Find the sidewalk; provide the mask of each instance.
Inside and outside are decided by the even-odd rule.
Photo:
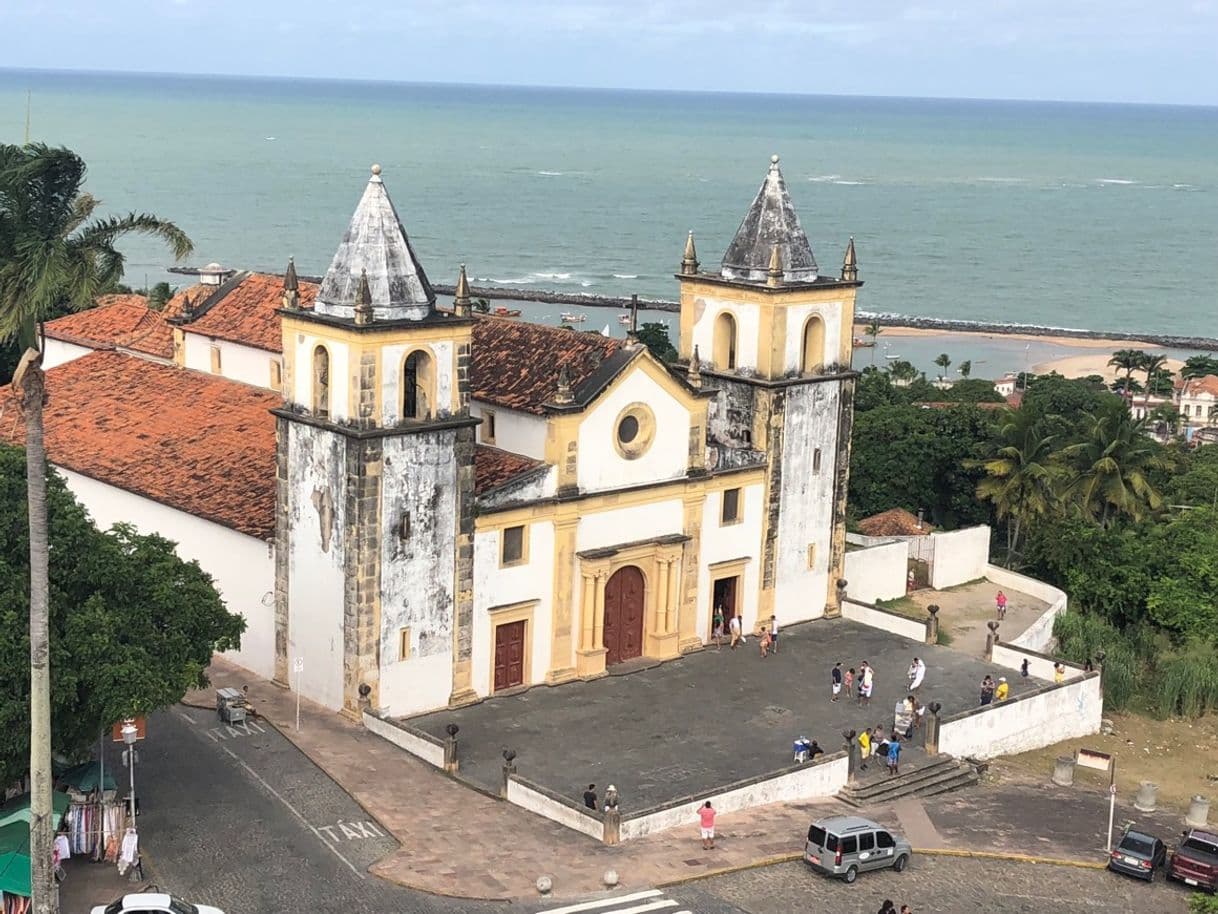
[[[294,694],[217,657],[210,669],[213,687],[248,685],[252,706],[358,802],[397,839],[402,848],[372,866],[369,871],[394,883],[435,894],[484,899],[536,898],[535,880],[543,874],[552,877],[554,897],[570,898],[603,891],[602,874],[614,868],[623,890],[641,889],[799,853],[810,821],[815,817],[852,811],[837,803],[776,804],[720,818],[716,850],[702,851],[695,823],[612,848],[472,789],[428,766],[343,717],[304,700],[301,704],[301,731],[294,730]],[[920,801],[911,799],[865,813],[906,829],[919,849],[940,848],[1008,852],[1091,861],[1101,860],[1108,797],[1080,790],[1052,788],[1046,784],[1005,785]],[[1166,813],[1138,817],[1169,841],[1178,835],[1180,814]],[[187,696],[190,703],[213,704],[211,690]],[[1135,816],[1119,808],[1116,826]]]

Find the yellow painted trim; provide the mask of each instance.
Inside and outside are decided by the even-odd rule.
[[[578,429],[583,417],[576,412],[548,418],[547,423],[547,431],[545,449],[545,461],[557,468],[557,484],[560,491],[577,488],[578,482]]]
[[[491,627],[490,636],[488,694],[495,695],[495,671],[497,630],[500,626],[522,621],[525,622],[523,652],[522,685],[532,685],[532,643],[534,635],[534,611],[539,601],[534,600],[497,608],[490,617]]]
[[[422,343],[448,341],[469,340],[472,336],[471,326],[467,324],[459,325],[446,325],[442,323],[419,323],[378,326],[375,322],[369,328],[358,331],[318,321],[297,318],[290,314],[282,314],[282,325],[286,336],[289,330],[340,341],[352,346],[359,347],[369,345],[380,347],[406,341]]]
[[[419,385],[423,390],[426,400],[427,409],[423,416],[415,417],[413,421],[424,421],[436,415],[437,399],[436,393],[438,360],[435,352],[431,347],[423,345],[410,345],[403,352],[397,364],[397,383],[398,401],[395,410],[401,421],[411,421],[405,414],[405,384],[406,364],[410,357],[420,352],[426,359]],[[379,387],[384,388],[382,383]]]
[[[742,487],[725,487],[720,494],[719,527],[740,525],[744,519],[744,493]],[[725,517],[725,510],[727,502],[727,492],[736,491],[736,505],[735,516],[729,519]]]
[[[635,460],[647,453],[654,441],[656,429],[655,414],[647,404],[637,401],[628,405],[620,411],[613,424],[612,437],[614,447],[619,456],[626,460]],[[636,434],[630,442],[622,442],[619,432],[622,423],[630,417],[636,421]]]
[[[748,557],[716,563],[708,568],[709,575],[708,590],[709,605],[705,608],[708,631],[713,622],[714,606],[714,588],[716,583],[721,580],[729,579],[734,577],[738,579],[734,592],[735,606],[731,607],[732,614],[741,616],[743,632],[743,616],[745,576],[746,567],[749,562]],[[725,613],[725,619],[730,619],[731,615]]]
[[[283,363],[281,359],[277,358],[272,358],[269,363],[270,379],[270,388],[275,391],[283,391]]]
[[[737,568],[742,568],[752,561],[752,556],[741,557],[712,563],[707,566],[708,571],[715,573],[725,570]]]
[[[531,528],[530,524],[510,524],[500,529],[499,548],[499,568],[505,568],[516,567],[529,564]],[[521,528],[522,549],[521,558],[510,562],[505,560],[504,555],[506,543],[506,531],[517,527]]]

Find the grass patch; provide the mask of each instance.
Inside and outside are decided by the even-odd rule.
[[[928,616],[926,609],[907,595],[893,599],[876,601],[876,606],[923,622]]]
[[[941,646],[950,646],[953,642],[953,636],[945,628],[940,627],[937,633],[937,644]]]

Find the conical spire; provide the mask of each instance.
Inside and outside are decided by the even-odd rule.
[[[471,317],[472,301],[466,270],[466,265],[462,262],[456,286],[453,304],[454,314],[459,317]]]
[[[424,271],[416,257],[381,178],[380,165],[373,165],[371,177],[320,287],[314,308],[317,313],[342,318],[353,318],[361,275],[366,272],[373,313],[378,320],[421,320],[433,313],[435,296]]]
[[[767,274],[767,285],[774,287],[782,284],[784,274],[781,261],[780,249],[778,244],[774,244],[771,250],[771,254]]]
[[[687,381],[691,387],[701,388],[700,362],[699,347],[695,345],[692,356],[689,362],[687,372]]]
[[[374,315],[371,292],[366,269],[362,269],[354,309],[354,320],[357,325],[367,325],[372,322]]]
[[[691,229],[688,234],[680,271],[682,275],[693,275],[697,273],[699,268],[695,247],[693,233]]]
[[[183,299],[177,316],[185,321],[189,321],[193,320],[195,316],[194,309],[194,305],[189,294],[183,294]]]
[[[844,281],[854,282],[858,280],[858,269],[854,238],[850,236],[843,262],[840,278]]]
[[[290,257],[288,266],[284,276],[283,289],[283,308],[290,310],[295,310],[299,308],[298,278],[294,262],[294,258]]]
[[[771,158],[769,172],[722,260],[721,275],[727,279],[754,282],[767,282],[774,246],[778,247],[783,282],[812,282],[818,277],[818,269],[809,241],[800,224],[778,164],[779,159],[776,155]]]
[[[560,365],[557,380],[557,387],[554,399],[554,403],[558,405],[570,405],[574,400],[569,369],[565,362]]]

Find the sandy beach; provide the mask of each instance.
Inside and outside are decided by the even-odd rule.
[[[1042,343],[1050,343],[1079,349],[1102,349],[1109,353],[1124,348],[1130,348],[1148,350],[1165,348],[1145,341],[1098,339],[1064,336],[1018,333],[973,332],[960,330],[942,330],[925,328],[884,326],[879,339],[902,337],[931,337],[947,335],[985,339],[1019,340]],[[866,325],[855,324],[855,338],[867,340]]]

